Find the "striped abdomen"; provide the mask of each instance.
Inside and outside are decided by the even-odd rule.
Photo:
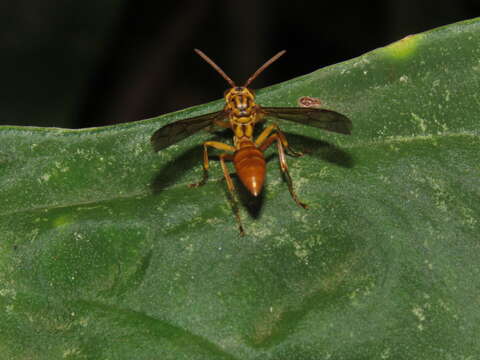
[[[262,190],[265,178],[266,167],[265,166],[265,160],[262,152],[252,143],[242,147],[233,154],[233,162],[237,175],[246,188],[256,197]]]

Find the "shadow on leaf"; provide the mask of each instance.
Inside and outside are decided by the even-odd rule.
[[[265,189],[256,197],[254,196],[248,191],[235,174],[233,174],[232,177],[235,183],[235,189],[240,203],[245,206],[246,210],[252,218],[257,219],[260,217],[263,206],[264,199]],[[228,193],[228,190],[225,191]]]
[[[163,166],[159,170],[157,174],[152,181],[151,187],[154,194],[158,194],[168,187],[172,185],[180,179],[184,173],[197,166],[201,167],[203,147],[199,145],[185,151],[180,155],[169,161]],[[342,167],[349,168],[353,167],[353,160],[348,153],[328,142],[300,135],[292,134],[287,134],[287,138],[294,149],[300,150],[306,154],[312,156],[317,157],[324,161],[335,164]],[[248,211],[253,218],[259,218],[264,198],[264,191],[257,197],[252,196],[244,186],[240,182],[235,174],[231,174],[234,179],[238,197],[241,203],[245,205]],[[219,139],[223,141],[230,137],[230,131],[215,132],[215,140]],[[209,154],[211,160],[218,161],[218,155],[213,152]],[[275,153],[266,155],[266,161],[269,162],[275,157]]]
[[[307,155],[317,157],[324,161],[346,168],[352,168],[354,164],[353,160],[349,153],[326,141],[295,134],[287,134],[287,138],[289,142],[295,150],[299,150]]]
[[[152,193],[157,194],[161,192],[178,181],[178,179],[182,177],[184,173],[196,166],[201,166],[202,156],[202,146],[196,146],[185,151],[180,155],[175,157],[159,169],[156,176],[152,179],[151,185]]]

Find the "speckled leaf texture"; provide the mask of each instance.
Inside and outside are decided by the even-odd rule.
[[[255,201],[242,191],[240,209],[247,235],[240,238],[218,161],[212,162],[210,182],[194,190],[186,185],[201,179],[201,142],[210,137],[230,142],[230,134],[200,133],[155,154],[148,139],[156,129],[169,122],[221,109],[221,101],[138,122],[110,127],[75,130],[1,126],[0,131],[0,358],[4,359],[475,359],[480,353],[480,138],[480,18],[414,35],[359,57],[259,91],[257,101],[263,106],[295,106],[302,95],[319,98],[323,107],[345,113],[353,122],[352,136],[332,134],[300,124],[280,123],[294,147],[309,151],[304,157],[287,159],[299,198],[310,206],[306,211],[293,202],[280,172],[274,146],[267,151],[268,173],[263,197]]]

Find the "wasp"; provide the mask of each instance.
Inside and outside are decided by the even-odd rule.
[[[233,209],[241,235],[245,235],[237,204],[234,184],[227,166],[226,161],[232,161],[237,175],[241,182],[255,198],[261,193],[265,179],[266,165],[264,151],[275,143],[277,147],[279,163],[292,198],[301,208],[307,208],[306,204],[300,201],[295,193],[286,160],[286,154],[293,156],[299,156],[303,154],[292,149],[289,144],[285,135],[276,123],[271,123],[254,139],[254,126],[263,122],[268,118],[287,120],[342,134],[351,134],[352,122],[345,116],[335,111],[310,107],[263,107],[255,102],[255,93],[248,87],[263,71],[286,52],[285,50],[279,52],[266,62],[246,80],[243,86],[239,86],[216,64],[205,54],[197,49],[193,49],[201,57],[223,77],[231,87],[224,93],[225,105],[223,109],[219,111],[177,121],[166,125],[157,130],[150,138],[155,151],[159,151],[199,131],[211,127],[225,128],[233,130],[233,145],[226,144],[218,141],[207,141],[203,143],[203,177],[198,183],[190,184],[189,187],[197,187],[205,184],[208,180],[209,160],[208,149],[212,148],[222,151],[218,156],[228,190],[233,201]]]

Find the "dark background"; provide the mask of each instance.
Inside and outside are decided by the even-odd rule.
[[[227,86],[224,80],[191,50],[196,46],[213,58],[237,83],[242,83],[261,64],[279,50],[287,49],[287,54],[253,83],[253,88],[259,88],[311,72],[321,67],[349,59],[412,34],[480,15],[480,2],[476,0],[391,0],[354,2],[219,0],[180,0],[176,1],[108,0],[17,0],[0,4],[0,124],[71,127],[76,128],[98,126],[138,120],[166,113],[220,98]]]

